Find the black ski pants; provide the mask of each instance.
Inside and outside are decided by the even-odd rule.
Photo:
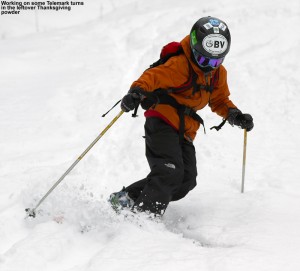
[[[145,124],[146,155],[151,171],[146,178],[136,182],[127,187],[126,190],[131,198],[134,200],[134,208],[140,211],[148,211],[158,215],[162,215],[167,207],[170,201],[175,201],[182,198],[191,190],[196,186],[196,178],[197,174],[195,150],[193,143],[185,140],[180,144],[178,132],[172,127],[159,118],[153,117],[147,117]]]

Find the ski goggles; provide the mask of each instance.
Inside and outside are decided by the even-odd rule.
[[[211,58],[205,57],[203,56],[194,49],[192,50],[196,61],[199,66],[204,68],[209,66],[213,68],[216,68],[220,66],[223,62],[225,57],[219,58]]]

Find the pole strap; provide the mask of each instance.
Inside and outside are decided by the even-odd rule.
[[[218,131],[223,127],[227,120],[228,119],[224,119],[218,126],[214,126],[210,128],[210,130],[215,129]]]
[[[101,116],[104,117],[114,108],[121,102],[121,98],[117,103],[116,101],[116,104],[109,109],[106,113]]]

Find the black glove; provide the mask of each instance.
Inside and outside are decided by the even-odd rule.
[[[239,126],[240,128],[245,129],[249,132],[250,131],[253,129],[254,125],[252,116],[249,114],[244,114],[238,109],[234,108],[230,108],[229,110],[228,117],[227,119],[230,124],[233,125]]]
[[[128,112],[135,109],[139,104],[141,102],[142,96],[140,93],[138,88],[133,88],[129,90],[128,94],[127,94],[122,98],[121,103],[121,108],[124,112]]]

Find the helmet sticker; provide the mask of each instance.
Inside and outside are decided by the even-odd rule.
[[[215,33],[219,33],[219,28],[217,27],[213,27],[214,34]]]
[[[197,44],[198,40],[197,42],[196,31],[197,30],[193,30],[191,34],[191,39],[192,45],[193,45]]]
[[[227,27],[224,23],[220,23],[219,28],[223,31],[225,31]]]
[[[203,25],[207,30],[208,30],[213,27],[210,23],[207,23]]]
[[[228,42],[226,38],[223,35],[219,34],[210,34],[203,39],[202,44],[203,47],[205,51],[206,51],[214,56],[217,56],[225,52],[228,46]]]
[[[219,26],[220,25],[220,21],[216,19],[210,19],[209,22],[212,26]]]

